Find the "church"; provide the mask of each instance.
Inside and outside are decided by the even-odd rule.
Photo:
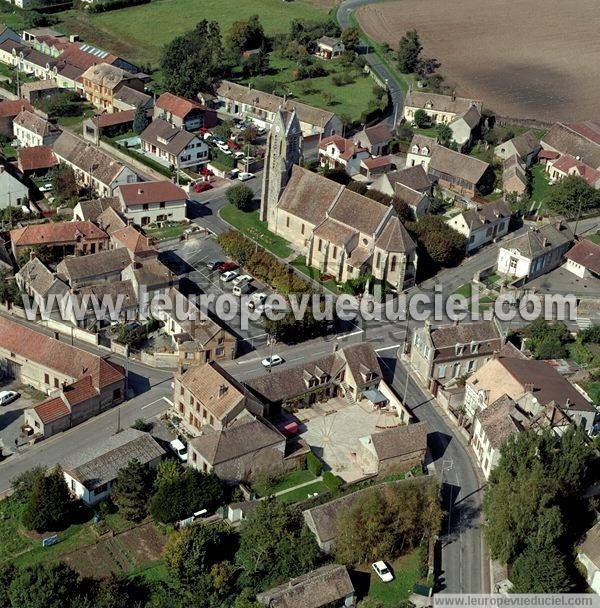
[[[295,111],[280,109],[268,136],[260,215],[261,219],[268,222],[269,229],[287,240],[306,256],[306,263],[342,282],[368,274],[381,281],[394,291],[399,292],[412,287],[415,282],[417,262],[416,246],[392,207],[382,204],[348,189],[344,186],[299,166],[302,152],[302,135]]]

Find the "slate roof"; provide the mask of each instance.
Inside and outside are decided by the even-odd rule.
[[[502,244],[502,248],[506,250],[515,250],[525,257],[532,259],[536,258],[550,250],[565,245],[573,240],[573,233],[569,227],[561,224],[560,228],[557,228],[555,224],[550,223],[540,227],[531,229],[524,234],[519,235],[507,240]]]
[[[399,183],[416,191],[429,191],[433,185],[431,179],[421,165],[417,165],[398,171],[387,173],[390,184]]]
[[[425,109],[430,102],[432,105],[431,110],[452,113],[459,115],[466,113],[474,105],[478,111],[481,112],[483,105],[482,101],[448,95],[410,90],[406,97],[405,106],[410,107]]]
[[[113,97],[113,101],[119,101],[125,104],[131,105],[135,108],[139,105],[146,107],[152,104],[153,98],[147,94],[130,87],[124,84]]]
[[[319,608],[335,604],[346,597],[354,594],[355,590],[347,570],[344,565],[329,564],[298,577],[294,578],[283,584],[258,594],[257,598],[258,602],[270,608]]]
[[[540,141],[530,130],[513,138],[511,141],[518,155],[523,158],[534,152],[540,148]]]
[[[140,135],[140,139],[153,145],[174,155],[179,155],[197,136],[187,131],[178,128],[163,119],[155,118]],[[166,141],[166,143],[160,140]]]
[[[392,217],[388,222],[386,226],[377,239],[375,243],[376,246],[386,251],[400,253],[406,253],[416,250],[416,245],[401,221],[396,217]]]
[[[207,462],[213,466],[271,447],[275,447],[285,442],[285,437],[275,429],[256,419],[247,420],[243,419],[234,423],[227,428],[219,431],[205,427],[201,430],[201,434],[190,441],[192,448],[200,454]]]
[[[586,123],[568,125],[561,123],[554,124],[550,130],[543,138],[541,142],[543,146],[556,150],[562,154],[569,154],[574,157],[579,157],[581,161],[594,168],[600,168],[600,142],[596,134],[600,126],[590,121]]]
[[[70,282],[91,279],[100,275],[108,274],[122,270],[128,266],[131,262],[130,256],[126,249],[120,248],[118,249],[108,250],[83,256],[78,256],[66,257],[58,264],[57,269],[58,275]]]
[[[501,339],[501,335],[494,321],[484,321],[486,320],[469,323],[463,323],[441,326],[432,330],[430,335],[433,343],[436,349],[441,349],[449,347],[454,348],[456,344],[469,344],[473,342],[481,344]]]
[[[476,158],[451,150],[441,145],[435,144],[432,151],[429,166],[429,170],[433,170],[462,179],[469,183],[477,185],[491,165]]]
[[[410,454],[419,451],[425,451],[427,448],[427,439],[428,427],[426,422],[419,422],[412,424],[404,425],[373,433],[370,438],[378,458],[380,462],[390,459]]]
[[[115,480],[120,470],[126,467],[131,460],[136,459],[143,465],[165,456],[165,451],[149,433],[131,429],[125,429],[103,441],[94,442],[63,463],[63,468],[66,473],[81,483],[89,490]]]
[[[461,213],[465,221],[471,229],[481,228],[487,224],[494,223],[500,219],[510,218],[512,214],[510,206],[504,200],[501,200],[479,205],[475,208],[467,209]]]
[[[380,144],[389,142],[392,137],[392,134],[389,128],[385,122],[380,122],[373,126],[364,128],[363,133],[366,138],[372,146],[376,144]]]
[[[45,136],[61,132],[60,128],[57,124],[53,123],[30,111],[26,110],[22,110],[14,119],[14,123],[29,131],[30,131],[38,135]]]
[[[95,222],[100,214],[106,209],[110,207],[118,211],[121,209],[119,198],[115,196],[113,197],[105,197],[81,202],[79,205],[84,220]]]
[[[484,409],[477,412],[476,416],[480,423],[492,447],[499,449],[508,438],[515,433],[522,431],[523,427],[517,418],[513,415],[516,409],[516,405],[513,399],[505,394]]]
[[[319,44],[328,45],[326,46],[332,47],[338,43],[340,42],[340,38],[337,38],[329,36],[323,36],[316,40],[317,44]]]
[[[583,266],[595,274],[600,274],[600,245],[597,244],[587,239],[577,242],[566,254],[565,257]]]
[[[45,296],[50,293],[55,293],[60,294],[66,292],[66,285],[56,278],[55,274],[48,269],[36,256],[30,260],[19,270],[18,275],[23,278],[28,288],[41,296]]]

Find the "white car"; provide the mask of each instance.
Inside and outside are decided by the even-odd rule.
[[[253,281],[253,277],[249,275],[245,274],[237,277],[233,280],[233,286],[237,286],[247,282]]]
[[[390,582],[394,580],[394,576],[384,561],[379,561],[372,564],[373,569],[380,579],[384,582]]]
[[[39,191],[43,193],[47,192],[51,192],[53,190],[53,186],[52,183],[48,183],[44,184],[39,187]]]
[[[181,461],[186,462],[188,458],[187,448],[180,439],[174,439],[169,444],[170,449],[174,452]]]
[[[257,307],[261,306],[267,298],[267,294],[263,292],[257,292],[252,294],[249,299],[247,305],[252,310]]]
[[[238,276],[238,272],[231,270],[232,271],[227,271],[222,274],[220,278],[222,282],[227,282],[231,281],[237,277]]]
[[[240,151],[236,151],[233,155],[236,160],[238,160],[243,159],[245,155],[244,153]]]
[[[280,356],[276,354],[263,359],[261,362],[263,366],[268,368],[276,366],[283,363],[284,359]]]
[[[0,406],[4,406],[16,400],[20,396],[18,392],[14,391],[0,391]]]
[[[249,172],[240,172],[238,176],[238,180],[243,181],[247,181],[253,178],[254,178],[254,174]]]

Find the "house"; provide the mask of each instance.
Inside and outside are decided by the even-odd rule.
[[[286,438],[271,425],[252,416],[245,411],[241,416],[225,428],[219,430],[209,427],[204,427],[188,443],[188,465],[202,472],[215,473],[225,484],[250,483],[257,475],[267,472],[273,475],[280,475],[286,471],[285,459]]]
[[[174,350],[179,354],[179,364],[188,365],[192,363],[205,363],[215,360],[226,360],[235,358],[237,347],[237,338],[218,323],[204,313],[190,300],[174,287],[170,292],[171,302],[175,304],[167,310],[164,328],[165,333],[172,338]],[[179,314],[193,317],[185,320],[180,319]]]
[[[575,424],[584,427],[589,434],[598,415],[597,410],[584,393],[566,379],[553,367],[543,360],[536,360],[499,355],[491,359],[466,380],[465,400],[464,405],[467,417],[472,420],[479,412],[485,410],[505,394],[516,402],[523,401],[540,406],[552,405],[557,408]]]
[[[166,295],[172,287],[178,287],[178,281],[177,276],[155,256],[139,257],[134,254],[134,261],[122,271],[122,281],[131,281],[141,306],[146,306],[150,304],[152,298],[160,294]]]
[[[215,111],[204,106],[199,103],[173,94],[165,91],[155,102],[153,115],[154,119],[160,118],[176,126],[177,128],[189,131],[197,131],[202,128],[213,128],[217,123],[217,117]]]
[[[203,428],[208,426],[217,431],[227,428],[238,418],[248,410],[255,414],[262,415],[263,409],[259,403],[245,393],[244,389],[215,362],[210,362],[202,365],[193,365],[186,370],[175,374],[174,383],[173,412],[181,421],[180,428],[192,436],[197,436]]]
[[[507,234],[512,213],[510,206],[503,200],[493,202],[470,205],[464,210],[445,221],[449,226],[467,238],[466,252],[470,253],[489,243]]]
[[[47,146],[35,146],[33,147],[19,148],[17,151],[17,165],[19,170],[25,175],[45,175],[58,165],[58,161],[51,147]]]
[[[64,477],[71,494],[89,507],[93,507],[110,496],[119,472],[133,460],[149,468],[154,468],[167,453],[150,434],[132,428],[128,428],[100,442],[93,442],[62,463]]]
[[[427,213],[431,204],[431,197],[399,182],[394,183],[394,198],[406,204],[409,208],[414,218],[417,218]]]
[[[129,253],[131,259],[138,260],[142,260],[148,258],[155,258],[157,254],[157,250],[152,241],[133,226],[127,225],[112,230],[110,234],[111,244],[111,248],[125,248]],[[112,209],[107,210],[99,218],[98,222],[104,225],[103,218],[106,214],[116,215]]]
[[[244,382],[245,386],[262,402],[267,405],[270,413],[276,412],[284,408],[307,408],[320,401],[326,401],[334,397],[341,397],[352,403],[360,402],[365,408],[376,410],[385,409],[396,413],[402,423],[408,423],[412,416],[410,412],[399,400],[384,380],[376,353],[370,344],[363,343],[344,347],[318,359],[290,367],[251,379]]]
[[[150,95],[124,84],[113,96],[113,107],[115,112],[119,112],[131,110],[135,110],[139,107],[149,110],[153,108],[154,104],[154,98]]]
[[[68,293],[68,286],[53,272],[46,267],[37,257],[33,257],[16,273],[15,278],[17,284],[21,292],[27,294],[32,298],[40,311],[50,310],[49,304],[50,304],[49,298],[53,297],[57,298],[52,308],[60,307],[60,302],[64,296]]]
[[[516,279],[521,279],[525,282],[533,279],[552,270],[562,264],[564,256],[574,239],[573,233],[569,227],[560,221],[553,223],[548,223],[539,227],[531,228],[525,233],[514,237],[503,243],[498,252],[497,265],[498,272]]]
[[[12,40],[14,42],[20,43],[22,40],[18,33],[13,30],[13,29],[9,27],[4,24],[0,24],[0,44],[8,40]]]
[[[342,282],[367,274],[371,274],[397,291],[405,290],[414,284],[417,260],[416,246],[392,208],[349,190],[339,184],[294,164],[291,170],[291,176],[281,197],[267,213],[269,229],[291,242],[306,255],[306,263]]]
[[[553,125],[551,129],[545,134],[541,141],[543,152],[552,152],[560,156],[568,155],[594,169],[600,169],[600,124],[590,121],[585,121],[579,123],[565,124],[560,122]]]
[[[209,147],[200,137],[182,129],[160,118],[156,118],[150,124],[140,135],[141,147],[143,153],[165,166],[177,168],[196,168],[209,161]]]
[[[520,199],[528,191],[529,185],[529,180],[525,163],[516,154],[503,161],[502,187],[504,196],[515,195]]]
[[[110,208],[118,212],[121,208],[120,200],[115,196],[111,196],[83,201],[79,201],[73,210],[73,220],[88,220],[97,223],[98,217],[106,210]]]
[[[436,327],[426,322],[424,326],[415,329],[410,356],[411,365],[422,382],[428,386],[434,387],[438,383],[442,384],[450,379],[474,372],[487,362],[495,353],[501,350],[504,344],[504,336],[495,319],[487,321],[480,321],[469,323],[458,323]]]
[[[85,98],[101,111],[111,113],[115,111],[114,102],[115,96],[121,87],[126,85],[130,88],[143,92],[145,86],[143,80],[136,75],[129,72],[119,67],[106,63],[102,63],[92,66],[86,69],[81,76],[83,94]]]
[[[540,140],[530,131],[524,133],[497,145],[494,150],[494,156],[504,161],[516,155],[525,165],[526,167],[530,167],[534,162],[541,148]]]
[[[355,590],[345,565],[329,564],[298,577],[294,578],[283,584],[258,594],[257,602],[269,608],[320,608],[351,607],[355,605],[356,599]]]
[[[108,247],[109,238],[105,232],[89,221],[76,221],[72,222],[60,222],[41,224],[31,224],[21,228],[14,229],[10,231],[13,255],[17,258],[26,250],[40,246],[46,246],[52,248],[61,248],[62,257],[69,255],[83,255],[100,251]]]
[[[187,196],[184,190],[169,180],[161,180],[122,185],[117,188],[116,194],[121,204],[120,213],[135,224],[143,227],[152,224],[169,221],[180,222],[186,220],[186,210]]]
[[[565,268],[580,278],[600,277],[600,245],[588,239],[585,239],[576,243],[565,255],[566,261],[564,265]]]
[[[64,131],[54,143],[53,150],[60,162],[64,162],[74,170],[76,179],[81,186],[91,188],[101,196],[113,196],[118,185],[138,182],[140,178],[135,171],[112,157],[97,147],[86,142],[68,131]]]
[[[334,59],[340,57],[345,50],[345,46],[340,39],[328,36],[323,36],[316,40],[316,48],[315,55],[324,59]]]
[[[112,113],[107,113],[85,119],[83,123],[83,137],[87,140],[99,145],[100,137],[105,136],[110,137],[131,131],[132,132],[136,109],[130,110],[119,111]]]
[[[412,167],[418,165],[422,165],[432,179],[443,189],[473,198],[477,193],[484,194],[489,192],[493,187],[495,180],[494,172],[489,164],[470,156],[456,152],[438,144],[435,139],[417,134],[412,139],[407,155],[406,167]]]
[[[61,88],[54,80],[47,79],[38,81],[25,82],[20,85],[20,94],[22,98],[33,104],[39,104],[49,99],[66,91],[66,89]]]
[[[49,121],[34,113],[27,110],[22,110],[15,118],[13,122],[13,132],[19,146],[23,147],[46,146],[51,146],[61,133],[60,127],[55,123]]]
[[[360,165],[360,175],[365,177],[369,181],[376,180],[381,175],[383,175],[397,168],[395,164],[396,158],[389,155],[385,156],[371,157],[361,160]]]
[[[578,549],[577,557],[579,562],[585,567],[587,583],[596,594],[600,595],[600,521],[589,530],[583,543]]]
[[[550,183],[555,183],[568,176],[576,176],[582,178],[593,188],[600,189],[600,168],[593,168],[583,162],[579,159],[568,154],[564,154],[555,160],[547,162],[546,166],[546,170],[550,178]]]
[[[0,101],[0,134],[12,138],[13,136],[13,120],[24,110],[31,112],[35,111],[33,107],[28,101],[22,99],[18,99],[16,100],[4,100]]]
[[[25,411],[25,425],[31,428],[33,434],[46,437],[74,426],[122,402],[125,394],[125,374],[123,368],[103,358],[54,339],[4,317],[0,317],[0,361],[3,371],[20,382],[50,395],[48,399]]]
[[[305,149],[309,149],[309,144],[317,142],[321,138],[336,134],[341,134],[343,130],[342,122],[334,113],[293,100],[285,99],[276,95],[253,89],[247,86],[227,81],[222,81],[215,90],[218,103],[217,110],[231,115],[250,119],[259,126],[269,128],[274,121],[280,108],[286,110],[295,110],[300,126],[303,138],[308,140],[305,144]]]
[[[102,251],[84,256],[75,256],[65,257],[57,266],[56,270],[58,277],[73,289],[80,288],[89,285],[93,285],[103,282],[111,282],[120,281],[123,270],[132,263],[129,252],[123,248]]]
[[[424,465],[427,451],[427,438],[428,428],[426,422],[419,422],[386,429],[361,438],[357,459],[366,475],[389,475],[409,471],[414,467]]]
[[[405,120],[410,123],[414,123],[416,111],[422,110],[427,114],[432,124],[448,124],[452,132],[454,141],[459,145],[464,145],[470,141],[474,130],[480,123],[483,103],[480,101],[448,95],[438,94],[420,91],[415,91],[411,89],[405,99],[403,114]]]
[[[365,493],[375,492],[380,493],[390,486],[400,485],[412,487],[429,486],[436,484],[435,479],[427,476],[389,482],[362,489],[303,511],[303,516],[306,524],[314,535],[320,549],[327,554],[331,553],[339,530],[338,522],[340,515],[353,508]]]
[[[29,188],[19,179],[13,174],[13,171],[9,170],[8,166],[0,165],[0,210],[10,207],[23,205],[29,199]]]
[[[359,173],[361,161],[369,158],[370,154],[367,150],[356,145],[352,140],[336,135],[333,135],[326,138],[322,139],[319,145],[319,160],[320,166],[332,170],[343,170],[351,176]]]
[[[366,127],[354,136],[354,141],[357,146],[367,149],[372,156],[383,156],[388,154],[389,150],[389,143],[392,138],[392,134],[389,128],[385,122],[380,122],[370,127]]]
[[[391,171],[384,174],[377,178],[371,185],[371,189],[379,191],[392,197],[396,195],[396,185],[398,184],[429,197],[432,193],[433,187],[433,181],[428,175],[422,165],[418,164],[404,169]]]

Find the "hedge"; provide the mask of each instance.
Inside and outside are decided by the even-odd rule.
[[[327,488],[333,491],[337,491],[344,483],[344,480],[334,474],[330,471],[325,471],[323,474],[323,482]]]
[[[86,10],[91,13],[98,13],[105,12],[148,3],[152,0],[109,0],[107,1],[97,2],[86,6]]]
[[[322,462],[313,452],[309,452],[306,457],[306,461],[307,469],[317,477],[321,475],[322,469]]]

